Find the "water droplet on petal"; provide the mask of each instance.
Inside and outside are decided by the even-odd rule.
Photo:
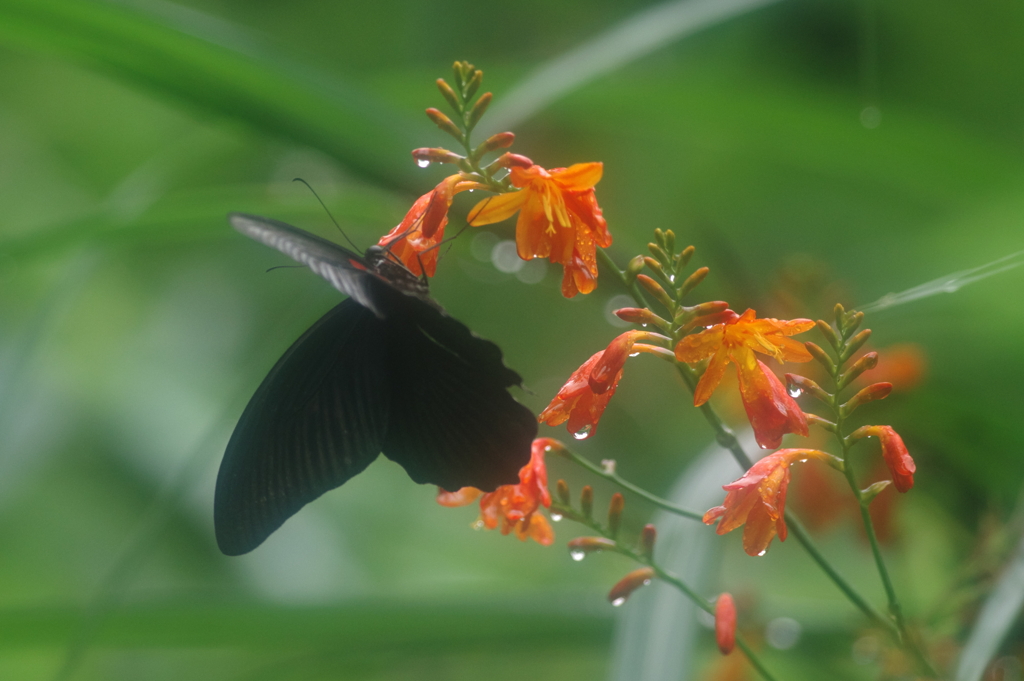
[[[793,399],[798,398],[802,395],[803,391],[802,389],[796,386],[790,386],[788,389],[788,393]]]
[[[476,190],[472,189],[469,189],[468,192],[470,193],[472,193]]]
[[[674,274],[673,274],[669,276],[669,281],[670,283],[674,283],[676,278]]]
[[[622,605],[626,602],[626,598],[624,597],[619,597],[612,601],[611,604],[614,607],[618,607]]]
[[[643,585],[646,586],[650,585],[652,581],[651,579],[646,579],[643,581]]]
[[[643,323],[640,325],[644,328],[647,328],[648,324],[647,323]]]
[[[478,519],[479,520],[477,520],[471,524],[471,528],[475,530],[480,530],[484,528],[484,523],[483,521]]]
[[[564,517],[560,514],[556,513],[552,513],[551,512],[550,517],[553,522],[557,522],[561,521]]]
[[[420,168],[424,168],[428,167],[431,163],[432,162],[426,159],[417,159],[417,164]]]
[[[588,438],[592,429],[591,424],[586,424],[579,430],[577,432],[573,433],[573,437],[578,440],[582,440]]]
[[[629,357],[635,357],[639,355],[641,353],[639,352],[634,352],[629,354]],[[646,326],[645,324],[644,326]]]
[[[764,549],[757,554],[758,557],[764,556],[766,554],[767,550],[768,549]]]
[[[578,562],[583,560],[586,556],[585,552],[581,550],[570,550],[570,556],[573,560]]]

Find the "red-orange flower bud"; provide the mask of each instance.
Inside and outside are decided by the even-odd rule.
[[[883,458],[892,475],[894,485],[899,492],[904,493],[913,488],[916,465],[899,434],[891,426],[864,426],[853,432],[850,437],[855,440],[870,436],[877,437],[881,443]]]
[[[524,168],[531,168],[534,164],[531,159],[523,155],[507,152],[498,157],[491,165],[494,166],[508,168],[510,169],[515,167]],[[478,211],[471,211],[471,216],[480,212]],[[488,223],[480,223],[483,224],[490,224]]]
[[[737,618],[736,608],[732,596],[728,593],[722,593],[717,600],[715,607],[715,632],[717,645],[722,654],[727,655],[734,650]]]
[[[649,567],[643,567],[629,573],[616,584],[610,591],[608,595],[608,600],[615,606],[621,606],[634,591],[643,586],[649,585],[656,575],[653,569]]]
[[[854,411],[861,405],[867,402],[884,399],[890,394],[893,388],[893,384],[886,382],[878,382],[864,388],[857,393],[849,400],[841,406],[842,413],[845,417]]]
[[[587,554],[595,552],[610,550],[617,550],[617,543],[604,537],[582,537],[576,538],[567,543],[572,558],[577,561],[582,560]]]
[[[435,108],[428,108],[425,112],[432,121],[443,131],[451,135],[456,139],[461,141],[463,137],[461,130],[442,112]]]
[[[503,148],[508,148],[514,143],[515,135],[511,132],[502,132],[491,136],[480,145],[479,150],[481,154]]]
[[[449,150],[442,148],[418,148],[411,151],[412,156],[421,165],[432,163],[449,163],[456,164],[463,159],[463,157]]]
[[[652,524],[646,524],[641,532],[640,539],[640,549],[642,554],[648,558],[652,558],[657,535],[656,527]]]
[[[647,326],[648,325],[654,325],[660,328],[668,328],[668,322],[646,308],[622,308],[614,311],[615,315],[624,321],[635,324]]]
[[[611,498],[609,505],[608,518],[608,524],[609,534],[614,538],[618,533],[621,523],[621,515],[624,509],[624,496],[620,493],[616,492]]]

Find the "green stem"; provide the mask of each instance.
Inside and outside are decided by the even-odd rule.
[[[711,615],[715,614],[714,606],[679,577],[663,568],[654,561],[652,557],[638,553],[625,546],[601,526],[592,519],[584,516],[568,505],[557,502],[553,502],[550,508],[554,512],[583,525],[615,543],[606,550],[613,551],[651,568],[659,579],[673,586],[687,597],[698,607]],[[744,652],[751,664],[766,681],[776,681],[775,677],[769,672],[741,635],[736,633],[736,644]]]
[[[701,521],[703,517],[702,514],[688,510],[650,493],[636,485],[625,480],[616,474],[609,472],[568,448],[564,448],[561,452],[565,454],[569,459],[597,476],[609,481],[630,492],[645,499],[652,504],[662,509],[677,515],[691,519]]]
[[[831,397],[831,407],[836,416],[834,433],[840,448],[844,464],[843,469],[850,488],[858,504],[864,528],[870,544],[874,559],[888,602],[888,609],[892,620],[889,627],[897,643],[913,655],[922,670],[933,678],[938,678],[936,673],[913,638],[909,634],[900,603],[884,560],[869,510],[870,499],[866,499],[857,482],[849,457],[850,441],[842,432],[846,415],[841,408],[840,388],[844,377],[841,360],[845,356],[849,338],[841,329],[841,343],[836,351],[837,361],[831,375],[836,391]]]

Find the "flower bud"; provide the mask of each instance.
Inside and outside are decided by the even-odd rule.
[[[818,329],[826,339],[831,346],[838,352],[841,345],[839,338],[832,326],[823,320],[817,320],[816,325]]]
[[[859,350],[870,337],[872,333],[870,329],[864,329],[852,337],[847,343],[841,359],[845,361]]]
[[[475,70],[465,86],[465,97],[467,101],[472,99],[482,82],[483,74],[482,70]]]
[[[668,259],[668,256],[662,247],[658,244],[653,243],[649,242],[647,246],[650,253],[657,259],[661,261]],[[658,231],[656,229],[656,234]]]
[[[812,342],[805,342],[804,344],[806,348],[817,361],[824,366],[829,375],[833,375],[835,371],[835,363],[821,347]]]
[[[913,488],[916,465],[909,453],[902,439],[891,426],[863,426],[850,434],[849,438],[855,441],[870,436],[877,437],[881,442],[883,458],[892,475],[893,481],[898,491],[904,493]]]
[[[676,256],[675,261],[676,272],[678,273],[687,265],[695,251],[695,247],[691,245],[687,247]]]
[[[603,537],[595,537],[592,536],[575,538],[568,543],[568,548],[572,557],[576,560],[581,560],[586,554],[609,550],[614,551],[618,549],[616,542]]]
[[[830,405],[832,396],[813,380],[800,375],[787,373],[785,375],[791,396],[793,396],[794,391],[794,387],[802,392],[806,392],[822,402]]]
[[[864,355],[854,362],[852,366],[843,374],[839,382],[839,389],[844,388],[852,382],[863,373],[876,367],[878,362],[878,352],[869,352]]]
[[[645,265],[644,256],[640,255],[637,255],[628,262],[625,272],[627,284],[632,284],[635,280],[637,276],[643,269]]]
[[[620,528],[621,522],[621,515],[624,508],[624,496],[620,493],[616,492],[611,498],[609,505],[608,516],[608,530],[612,538],[616,537]]]
[[[644,326],[653,325],[665,331],[671,330],[671,324],[667,321],[646,308],[623,308],[614,311],[614,314],[621,319],[630,323]]]
[[[581,513],[585,519],[590,520],[592,519],[593,506],[593,491],[591,486],[587,485],[582,488],[580,498]]]
[[[556,485],[556,491],[560,502],[568,506],[571,502],[571,496],[569,487],[564,479],[558,479]]]
[[[454,111],[461,114],[462,108],[458,98],[454,90],[449,86],[445,80],[439,78],[436,82],[438,89]]]
[[[498,149],[511,147],[514,142],[516,136],[511,132],[502,132],[491,136],[482,143],[476,150],[478,156]]]
[[[887,397],[891,392],[893,388],[893,384],[886,382],[880,382],[871,385],[861,390],[857,393],[849,400],[845,404],[841,405],[841,414],[845,417],[851,414],[861,405],[867,402],[883,399]]]
[[[443,131],[454,137],[461,142],[464,136],[457,126],[444,114],[435,108],[427,108],[426,113],[431,120]]]
[[[891,480],[883,480],[874,483],[863,490],[861,490],[861,503],[869,503],[880,493],[891,484]]]
[[[499,157],[495,161],[490,164],[491,166],[509,168],[515,167],[528,168],[534,165],[531,159],[522,155],[506,152]]]
[[[664,238],[666,252],[670,254],[674,252],[675,242],[675,236],[674,232],[670,229],[665,231],[665,240]]]
[[[639,273],[636,277],[636,281],[642,285],[648,292],[666,308],[671,310],[674,303],[662,286],[649,276]]]
[[[668,278],[664,271],[660,262],[654,258],[648,256],[644,258],[644,264],[654,272],[659,275],[664,279],[667,280]]]
[[[723,655],[728,655],[734,649],[737,617],[735,606],[732,596],[728,593],[723,593],[718,597],[715,607],[715,632],[717,645]]]
[[[847,336],[855,330],[861,325],[864,316],[863,312],[856,311],[858,312],[852,312],[846,315],[840,329],[844,336]]]
[[[608,600],[615,606],[621,606],[626,600],[634,591],[643,586],[649,585],[656,575],[653,569],[649,567],[643,567],[629,573],[617,583],[610,591],[608,595]]]
[[[486,111],[493,98],[492,92],[486,92],[476,101],[469,113],[467,127],[470,129],[474,128],[482,116]]]
[[[646,524],[641,532],[639,544],[641,555],[649,559],[653,558],[653,553],[656,540],[656,527],[652,524]]]
[[[704,280],[710,271],[708,267],[701,267],[693,272],[683,283],[678,290],[678,296],[681,298],[691,291]]]
[[[443,148],[418,148],[411,152],[414,159],[419,162],[434,163],[449,163],[458,164],[463,158],[462,156]]]

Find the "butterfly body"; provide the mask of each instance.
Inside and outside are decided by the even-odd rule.
[[[236,555],[252,550],[304,505],[365,469],[381,453],[403,466],[414,482],[435,484],[451,491],[468,485],[486,490],[518,482],[518,470],[528,462],[537,427],[533,414],[513,399],[507,389],[522,382],[519,375],[504,365],[499,347],[474,335],[430,298],[425,282],[394,261],[381,249],[370,249],[364,257],[285,223],[255,216],[231,214],[230,221],[237,230],[276,249],[307,266],[350,297],[325,314],[286,351],[251,398],[227,446],[217,481],[214,515],[218,545],[225,554]]]

